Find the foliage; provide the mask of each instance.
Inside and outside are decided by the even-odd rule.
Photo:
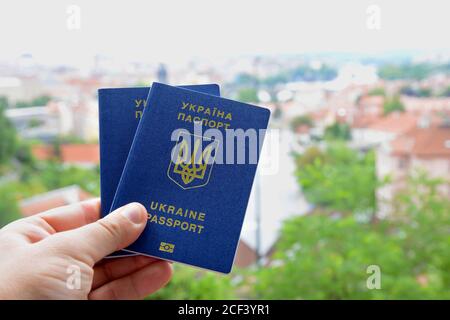
[[[0,188],[0,228],[10,222],[20,218],[20,213],[18,204],[15,193],[11,189],[6,187],[3,184]]]
[[[386,93],[384,88],[382,87],[378,87],[376,88],[375,88],[369,91],[368,94],[370,96],[386,96]]]
[[[384,101],[383,110],[385,115],[389,114],[389,113],[398,111],[402,112],[406,109],[405,108],[398,95],[397,95],[390,98],[386,99],[385,103]]]
[[[18,200],[27,198],[35,195],[40,194],[56,189],[72,185],[77,185],[93,195],[98,196],[100,191],[99,180],[99,168],[83,168],[71,166],[66,166],[55,161],[43,162],[38,164],[26,165],[24,162],[20,167],[20,179],[7,182],[0,183],[0,226],[16,219],[20,217],[18,205]]]
[[[0,167],[7,167],[11,165],[12,160],[15,160],[19,166],[19,174],[33,167],[34,163],[33,157],[31,153],[30,144],[26,141],[23,140],[18,137],[16,129],[5,115],[5,111],[8,104],[8,99],[0,96]]]
[[[4,110],[8,108],[9,106],[9,101],[7,97],[5,96],[0,96],[0,110]]]
[[[235,81],[236,85],[243,87],[253,87],[257,85],[259,80],[258,79],[258,78],[250,74],[246,73],[241,73],[237,75]]]
[[[446,196],[439,193],[439,188],[444,182],[438,179],[430,179],[423,172],[409,179],[408,187],[394,199],[395,209],[393,218],[375,223],[360,222],[353,216],[338,218],[321,213],[291,219],[284,224],[281,240],[277,248],[276,258],[281,261],[281,266],[275,266],[260,272],[257,290],[263,293],[265,298],[354,299],[448,299],[450,295],[448,288],[450,284],[450,258],[447,253],[450,245],[450,201]],[[366,267],[374,264],[380,266],[382,273],[382,290],[368,290],[365,284],[367,278]]]
[[[235,299],[234,289],[230,277],[211,272],[198,270],[188,266],[180,265],[175,265],[173,278],[166,287],[149,297],[152,299],[174,299],[185,300],[208,299]]]
[[[239,101],[253,103],[251,102],[256,103],[259,101],[257,91],[256,89],[252,88],[248,87],[250,88],[243,88],[238,91],[238,95],[237,98]]]
[[[0,104],[0,162],[0,166],[5,164],[9,162],[9,161],[15,154],[18,142],[16,131],[14,127],[7,117],[6,117],[5,113],[7,102],[3,99]]]
[[[348,161],[349,165],[347,171],[354,183],[345,184],[346,191],[358,193],[358,189],[362,187],[355,172],[355,163],[361,164],[362,159],[350,161],[349,156],[358,159],[356,154],[351,155],[352,151],[339,147],[330,154],[329,149],[324,152],[317,148],[311,148],[303,155],[297,158],[298,174],[305,192],[311,202],[323,208],[305,216],[299,216],[286,220],[282,228],[272,264],[268,267],[256,272],[257,279],[254,292],[264,299],[450,299],[450,257],[448,253],[450,246],[450,200],[440,189],[446,181],[427,177],[423,171],[409,178],[405,189],[399,192],[392,202],[393,211],[389,217],[383,220],[363,219],[358,214],[348,215],[336,214],[336,201],[324,201],[324,195],[311,194],[312,185],[324,186],[326,199],[339,199],[340,188],[333,188],[337,185],[343,186],[341,177],[336,172],[340,172],[342,164]],[[381,271],[381,289],[368,289],[367,282],[372,273],[368,273],[367,267],[373,265],[378,266]],[[304,176],[312,178],[305,187]],[[374,167],[373,159],[364,164]],[[329,163],[333,165],[335,172],[326,167]],[[350,212],[356,213],[358,206]],[[308,172],[303,175],[302,170]]]
[[[307,65],[300,65],[294,68],[286,70],[282,70],[279,72],[260,79],[253,75],[246,73],[239,74],[234,81],[234,84],[240,87],[255,87],[258,85],[268,88],[284,83],[298,81],[328,81],[334,79],[337,75],[337,70],[331,66],[323,65],[319,68],[314,68]]]
[[[18,201],[38,194],[44,193],[48,191],[39,179],[39,177],[34,171],[34,174],[30,174],[26,179],[14,181],[4,182],[0,184],[0,227],[1,227],[14,220],[21,218]]]
[[[425,78],[431,74],[435,69],[432,65],[424,63],[419,64],[403,64],[399,65],[391,64],[387,64],[380,67],[378,73],[380,77],[387,80],[408,79],[420,80]]]
[[[450,250],[450,200],[447,193],[443,187],[445,184],[450,185],[450,181],[446,181],[439,178],[431,178],[423,171],[419,171],[408,178],[405,188],[397,194],[393,204],[395,218],[404,223],[403,231],[405,235],[405,249],[409,254],[411,260],[413,260],[417,271],[430,281],[441,281],[445,288],[450,288],[450,259],[448,253]],[[448,271],[441,274],[435,273],[440,270]]]
[[[326,140],[340,140],[347,141],[351,139],[351,129],[349,125],[345,123],[339,123],[337,122],[327,127],[325,130],[324,136]]]
[[[281,72],[276,74],[268,76],[269,77],[264,78],[261,82],[264,86],[269,87],[273,87],[279,84],[286,83],[290,81],[291,79],[291,77],[289,73],[287,72]]]
[[[447,87],[443,90],[442,91],[439,95],[443,97],[450,97],[450,86]]]
[[[42,183],[39,177],[36,174],[29,177],[25,180],[11,181],[2,185],[3,190],[5,190],[13,195],[16,200],[24,199],[39,194],[49,191]]]
[[[34,167],[35,165],[35,160],[32,153],[31,149],[31,145],[30,141],[20,140],[16,149],[16,151],[14,157],[21,165],[29,167]]]
[[[410,86],[406,86],[402,88],[401,87],[400,93],[404,95],[416,97],[428,97],[432,96],[432,90],[429,88],[417,88]]]
[[[372,214],[375,209],[375,189],[377,185],[377,180],[375,174],[375,164],[374,153],[360,154],[339,143],[336,143],[329,146],[325,151],[321,151],[316,148],[308,148],[303,155],[298,155],[296,160],[297,164],[296,175],[303,192],[307,200],[320,207],[326,207],[330,209],[345,212],[361,213]]]
[[[285,70],[278,73],[270,76],[262,80],[262,83],[267,86],[273,86],[282,83],[298,81],[304,81],[308,82],[317,81],[328,81],[334,79],[337,75],[337,71],[336,69],[326,65],[324,65],[319,68],[313,68],[307,65],[301,65],[289,70]]]
[[[450,63],[443,64],[423,63],[411,63],[393,64],[389,63],[381,66],[378,71],[379,76],[383,79],[388,80],[408,79],[409,80],[421,80],[431,75],[435,74],[442,73],[447,75],[450,74]]]
[[[54,147],[57,143],[58,146],[55,148],[59,149],[61,145],[66,144],[86,144],[91,142],[92,141],[87,141],[82,138],[75,135],[61,135],[63,136],[58,136],[53,142]]]
[[[334,79],[337,75],[336,69],[326,65],[324,65],[319,68],[313,68],[309,66],[300,66],[296,68],[292,71],[292,80],[297,81],[328,81]]]
[[[44,123],[45,122],[39,119],[31,119],[28,123],[27,127],[30,128],[35,128],[43,125]]]
[[[353,216],[338,218],[321,213],[316,213],[311,215],[293,218],[284,223],[275,257],[277,263],[257,273],[258,281],[255,289],[266,299],[448,299],[450,295],[448,288],[448,274],[450,258],[442,249],[449,249],[449,234],[439,233],[433,236],[434,243],[427,242],[411,228],[415,221],[405,224],[388,221],[382,221],[375,224],[359,221]],[[369,290],[366,284],[368,278],[367,267],[371,265],[379,266],[381,270],[381,288]],[[439,227],[439,220],[430,219],[427,228]],[[433,211],[430,207],[423,215],[432,215]],[[440,252],[428,250],[434,247],[441,248]],[[450,209],[447,205],[447,216]]]
[[[16,108],[22,108],[38,106],[43,106],[47,105],[48,102],[52,100],[52,99],[50,96],[46,95],[41,95],[43,96],[39,96],[29,101],[17,101],[15,105]]]
[[[44,168],[41,168],[40,179],[47,190],[52,190],[72,185],[78,185],[84,190],[94,195],[98,196],[100,192],[100,176],[99,167],[93,168],[83,168],[75,166],[66,166],[56,161],[50,161],[45,163]]]
[[[303,126],[312,127],[313,125],[313,121],[310,116],[306,115],[295,116],[291,121],[290,124],[292,130],[295,131],[300,127]]]

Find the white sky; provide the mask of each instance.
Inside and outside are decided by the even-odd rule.
[[[160,61],[170,63],[183,62],[193,57],[215,58],[246,54],[297,53],[325,51],[338,51],[372,53],[408,49],[441,50],[450,48],[449,35],[450,27],[449,6],[450,2],[442,0],[413,1],[409,0],[309,0],[305,1],[295,0],[258,1],[254,0],[209,0],[159,1],[127,0],[119,1],[89,0],[84,1],[50,0],[29,1],[15,0],[1,0],[0,5],[0,60],[9,60],[23,53],[31,53],[39,62],[81,65],[92,63],[92,57],[97,53],[122,61]],[[70,31],[66,26],[68,15],[66,11],[69,4],[77,4],[81,9],[81,30]],[[366,8],[372,4],[380,5],[381,13],[381,31],[368,30]]]

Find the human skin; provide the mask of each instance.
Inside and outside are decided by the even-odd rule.
[[[100,200],[95,199],[55,209],[15,221],[0,230],[0,299],[140,299],[162,288],[171,279],[172,269],[168,262],[149,257],[140,256],[112,259],[103,259],[106,255],[123,248],[135,241],[144,229],[147,222],[146,210],[141,204],[132,203],[118,209],[104,218],[100,219]]]

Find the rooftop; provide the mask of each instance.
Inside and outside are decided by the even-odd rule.
[[[69,145],[61,145],[61,157],[63,162],[70,163],[99,163],[100,158],[99,151],[99,144],[71,144]]]
[[[416,126],[419,119],[418,115],[407,112],[393,112],[371,123],[368,127],[369,129],[377,131],[382,131],[390,133],[401,134],[405,133],[412,129]]]
[[[99,144],[65,144],[60,146],[60,155],[62,163],[74,164],[78,163],[87,164],[99,164]],[[55,156],[53,146],[47,145],[37,145],[32,147],[32,152],[35,157],[40,160],[47,160]]]
[[[396,139],[391,143],[392,153],[394,155],[401,156],[412,155],[423,158],[436,157],[446,157],[450,160],[450,126],[432,126],[434,127],[422,128],[414,128]]]

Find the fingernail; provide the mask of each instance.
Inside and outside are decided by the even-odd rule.
[[[125,217],[135,224],[139,224],[143,223],[144,219],[143,220],[142,208],[140,205],[133,203],[129,204],[123,208],[122,213]]]

